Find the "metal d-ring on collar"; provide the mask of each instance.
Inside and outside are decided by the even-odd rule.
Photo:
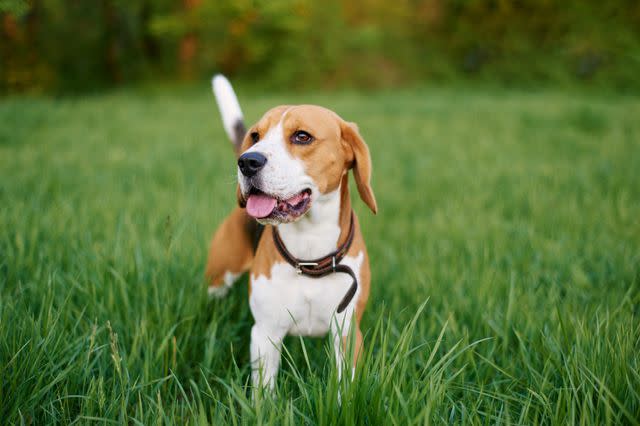
[[[352,210],[351,214],[349,230],[345,242],[333,252],[321,258],[310,260],[300,260],[293,256],[287,249],[278,232],[277,227],[273,227],[273,235],[274,243],[278,251],[287,262],[294,267],[299,275],[304,275],[313,278],[320,278],[332,273],[345,273],[351,276],[353,281],[350,287],[338,306],[337,313],[340,313],[344,311],[353,298],[357,290],[358,284],[356,276],[353,270],[348,266],[340,263],[348,251],[353,241],[354,235],[354,215]]]

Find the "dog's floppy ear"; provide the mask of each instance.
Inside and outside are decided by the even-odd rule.
[[[372,167],[370,155],[368,147],[359,133],[358,128],[356,124],[342,121],[341,125],[342,139],[347,145],[347,152],[351,152],[353,156],[351,159],[351,165],[359,194],[361,198],[375,215],[377,212],[377,203],[370,182]]]

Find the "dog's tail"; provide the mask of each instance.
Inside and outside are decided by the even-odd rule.
[[[228,79],[221,74],[217,74],[212,79],[212,88],[222,119],[224,128],[231,142],[234,146],[234,151],[238,154],[246,132],[243,116],[237,97]]]

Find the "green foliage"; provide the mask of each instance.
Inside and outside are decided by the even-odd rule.
[[[338,390],[329,339],[288,339],[276,396],[250,400],[248,346],[251,323],[245,279],[223,301],[207,301],[202,275],[209,236],[234,204],[234,161],[208,88],[175,92],[125,91],[85,98],[38,99],[14,98],[0,103],[0,146],[0,416],[6,424],[86,423],[153,424],[161,423],[386,424],[637,424],[640,417],[639,225],[640,105],[633,97],[550,92],[531,93],[458,90],[422,90],[364,95],[264,94],[239,90],[250,121],[275,104],[311,102],[325,105],[358,124],[370,146],[374,164],[373,184],[381,211],[373,217],[361,202],[356,203],[372,260],[372,294],[363,321],[366,352],[353,383],[342,387],[342,406],[336,403]]]
[[[246,81],[259,80],[263,87],[379,87],[465,79],[518,85],[541,84],[578,85],[637,90],[640,71],[640,3],[634,0],[615,0],[604,2],[593,0],[395,0],[312,1],[306,0],[183,1],[117,0],[74,1],[70,0],[35,0],[29,3],[3,0],[0,56],[4,65],[0,71],[0,89],[4,91],[43,90],[81,90],[150,79],[163,80],[208,77],[216,70]]]
[[[0,0],[0,13],[5,13],[10,14],[19,18],[25,15],[29,10],[29,4],[24,0]]]

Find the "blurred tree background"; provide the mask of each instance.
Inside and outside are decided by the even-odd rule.
[[[0,92],[77,92],[146,81],[200,80],[218,70],[238,80],[259,82],[262,87],[384,87],[465,80],[517,85],[540,84],[582,85],[637,91],[640,87],[640,0],[349,0],[214,0],[0,0]]]

